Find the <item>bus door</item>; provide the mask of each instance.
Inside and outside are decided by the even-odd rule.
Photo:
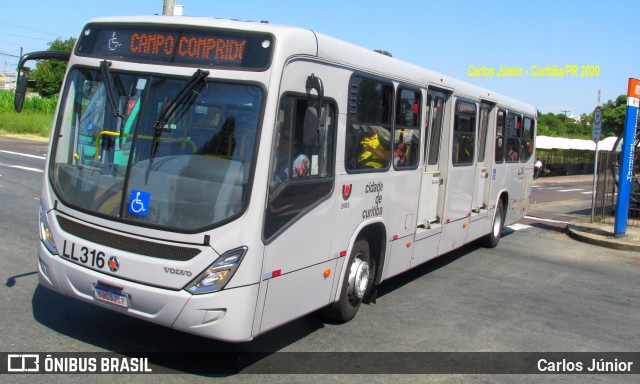
[[[337,119],[337,108],[329,97],[340,89],[341,82],[331,82],[331,72],[324,68],[301,61],[288,64],[283,73],[281,86],[285,91],[280,95],[272,141],[271,160],[269,167],[268,194],[264,220],[263,235],[266,244],[263,265],[263,282],[265,293],[264,308],[261,320],[261,332],[329,304],[334,275],[326,276],[325,271],[334,271],[337,259],[330,258],[333,216],[335,212],[334,181],[334,147]],[[307,90],[305,84],[317,84],[319,90]]]
[[[459,247],[467,241],[467,235],[473,203],[473,196],[476,189],[474,184],[476,173],[476,152],[478,104],[474,101],[459,98],[455,100],[451,136],[449,141],[450,157],[450,163],[447,180],[445,180],[446,192],[443,222],[445,226],[445,233],[440,253]]]
[[[432,90],[427,91],[426,107],[425,158],[420,191],[417,228],[415,238],[413,255],[411,261],[411,267],[425,262],[439,255],[439,246],[443,229],[441,219],[442,215],[443,179],[439,158],[445,118],[445,109],[447,96],[445,93]]]
[[[445,93],[428,90],[426,105],[427,115],[427,123],[425,136],[429,139],[425,145],[425,162],[423,175],[421,185],[418,219],[418,225],[427,229],[440,222],[438,215],[438,206],[441,182],[442,178],[439,163],[440,144],[441,142],[446,97]]]
[[[489,148],[493,148],[487,139],[488,135],[489,122],[491,114],[492,104],[482,100],[479,106],[477,137],[477,151],[475,171],[473,186],[473,192],[471,212],[467,238],[466,240],[470,241],[480,237],[486,233],[489,224],[486,219],[488,216],[488,205],[490,188],[489,173],[487,170],[487,162],[490,166],[492,161],[486,161],[486,154]]]

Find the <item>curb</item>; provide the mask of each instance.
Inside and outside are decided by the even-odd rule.
[[[598,246],[619,250],[640,252],[640,244],[634,244],[628,240],[635,237],[631,236],[621,239],[613,238],[610,233],[599,229],[593,228],[572,224],[567,224],[566,231],[567,235],[575,240]]]

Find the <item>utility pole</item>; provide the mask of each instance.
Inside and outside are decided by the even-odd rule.
[[[162,0],[164,1],[163,6],[163,15],[173,15],[174,13],[175,4],[175,0]]]
[[[562,110],[561,112],[567,116],[567,113],[572,111],[568,110]]]

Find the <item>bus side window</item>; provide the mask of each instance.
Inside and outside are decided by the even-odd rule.
[[[496,124],[496,134],[495,157],[495,163],[503,163],[504,161],[505,153],[504,149],[505,145],[504,138],[505,119],[506,115],[505,116],[505,111],[501,109],[498,113]]]
[[[394,131],[393,150],[393,164],[396,169],[416,169],[419,158],[420,136],[420,127],[419,122],[420,118],[421,98],[421,93],[418,91],[404,89],[400,88],[398,92],[396,111],[396,123]]]
[[[452,160],[452,165],[471,165],[474,161],[476,122],[476,104],[471,102],[459,101],[456,104],[456,111],[454,121]]]
[[[352,127],[347,132],[345,147],[345,166],[348,171],[367,170],[387,170],[390,163],[390,155],[392,142],[391,131],[392,124],[391,115],[393,104],[393,87],[391,83],[354,76],[350,82],[350,99],[348,119],[348,127]]]
[[[310,99],[304,96],[286,95],[281,100],[272,152],[271,169],[269,176],[269,194],[263,232],[265,239],[270,239],[276,236],[303,214],[307,208],[330,195],[333,189],[334,163],[334,148],[335,126],[337,122],[334,104],[325,102],[320,110],[324,125],[320,127],[318,135],[310,135],[308,123],[313,118],[317,121],[317,112],[312,117],[313,111],[319,111]],[[305,135],[305,120],[307,120],[307,135]]]
[[[509,162],[517,162],[519,161],[523,151],[522,143],[520,139],[522,136],[522,115],[511,112],[507,112],[507,122],[506,126],[507,132],[506,161]]]
[[[520,161],[525,162],[529,160],[533,153],[533,145],[535,132],[534,128],[535,124],[533,119],[525,116],[523,120],[522,140],[523,148],[523,154]]]

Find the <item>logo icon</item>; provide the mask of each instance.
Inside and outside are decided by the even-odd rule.
[[[344,201],[348,200],[351,194],[352,188],[352,184],[348,184],[350,185],[343,185],[342,190],[342,195]]]
[[[39,372],[39,354],[9,354],[7,357],[7,372]]]
[[[129,213],[145,217],[148,215],[148,209],[150,198],[150,193],[136,190],[132,190],[131,192],[129,205],[128,210]]]
[[[121,45],[118,41],[118,39],[115,32],[113,32],[112,38],[110,38],[108,42],[108,46],[109,50],[114,51]]]
[[[113,256],[109,257],[108,266],[111,272],[115,272],[118,271],[119,267],[119,261],[117,257]]]

